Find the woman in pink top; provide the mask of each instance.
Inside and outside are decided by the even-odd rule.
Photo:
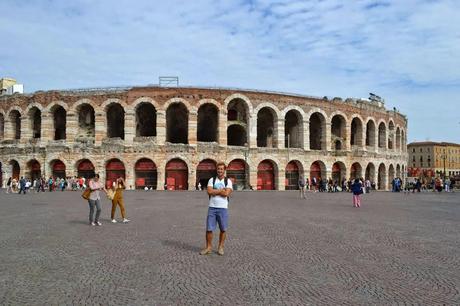
[[[97,173],[94,178],[90,180],[88,188],[90,188],[91,191],[90,196],[88,200],[90,210],[89,217],[89,221],[90,225],[94,226],[96,225],[101,226],[102,224],[99,220],[100,215],[101,211],[100,192],[102,189],[105,193],[105,189],[104,187],[99,181],[99,176]],[[96,214],[94,219],[93,220],[94,210],[95,206],[96,208]]]

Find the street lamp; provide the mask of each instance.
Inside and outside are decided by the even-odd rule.
[[[245,176],[244,189],[248,189],[248,169],[247,165],[248,165],[247,161],[249,154],[249,147],[247,142],[244,144],[245,148],[244,152],[245,162]]]

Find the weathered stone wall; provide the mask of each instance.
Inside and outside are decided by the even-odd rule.
[[[156,163],[158,174],[158,190],[163,188],[166,163],[175,157],[187,162],[189,189],[193,189],[196,182],[196,169],[199,162],[204,159],[223,160],[228,163],[234,159],[246,160],[249,166],[249,179],[252,186],[257,186],[257,165],[268,158],[275,164],[275,189],[284,190],[285,166],[292,160],[298,161],[301,171],[308,173],[311,164],[316,161],[324,163],[326,176],[331,177],[332,165],[336,162],[344,163],[346,170],[344,176],[348,177],[352,163],[358,162],[364,171],[369,163],[373,163],[376,173],[382,163],[385,169],[384,180],[387,188],[390,168],[401,169],[400,176],[404,176],[407,160],[406,144],[407,130],[407,119],[397,112],[388,110],[374,102],[336,99],[330,100],[276,93],[221,89],[139,87],[121,90],[79,91],[55,91],[0,97],[0,119],[4,124],[4,131],[0,149],[0,158],[4,180],[11,175],[11,160],[18,161],[22,175],[28,175],[27,163],[34,158],[41,164],[42,174],[50,175],[52,161],[58,159],[64,162],[68,176],[76,176],[78,160],[88,159],[94,164],[96,172],[105,178],[105,164],[112,158],[119,158],[125,165],[128,185],[135,185],[134,164],[141,158],[149,158]],[[245,102],[249,111],[248,133],[248,154],[244,156],[245,147],[227,146],[227,106],[232,100],[237,98]],[[172,103],[181,103],[188,109],[188,144],[171,144],[166,142],[166,111]],[[197,143],[198,107],[208,103],[218,106],[218,141],[211,143]],[[151,103],[156,109],[156,137],[136,137],[136,108],[142,103]],[[269,108],[274,116],[273,147],[257,147],[257,114],[263,108]],[[107,108],[114,103],[120,104],[124,110],[124,140],[107,137]],[[285,148],[285,117],[289,110],[295,110],[301,119],[301,148]],[[324,121],[322,140],[323,150],[310,150],[310,117],[315,113],[319,114]],[[65,140],[54,140],[53,111],[56,105],[63,106],[67,116]],[[331,119],[338,114],[344,118],[345,125],[342,150],[336,151],[333,143],[334,137],[331,133]],[[84,126],[83,131],[89,137],[82,137],[82,130],[79,126],[79,111],[83,105],[90,105],[94,110],[94,135]],[[29,113],[32,106],[41,110],[41,137],[33,139]],[[382,121],[385,125],[386,137],[391,137],[392,143],[396,144],[396,129],[400,134],[398,145],[389,150],[387,138],[383,148],[378,147],[378,126]],[[362,137],[358,145],[350,146],[352,118],[358,118],[362,124]],[[10,112],[16,109],[21,115],[21,139],[14,139],[13,124],[10,119]],[[374,146],[366,146],[366,123],[373,120],[376,128]],[[389,131],[389,125],[394,126],[394,131]]]

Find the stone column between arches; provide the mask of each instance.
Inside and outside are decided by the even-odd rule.
[[[346,124],[345,127],[345,140],[343,144],[343,150],[347,151],[351,151],[352,150],[351,141],[351,124]],[[334,146],[334,144],[330,144],[333,146]]]
[[[74,144],[76,136],[78,132],[78,116],[73,112],[69,112],[68,111],[66,121],[67,119],[66,126],[66,143],[70,144]]]
[[[95,115],[95,144],[96,146],[100,146],[102,144],[102,140],[107,137],[107,130],[106,126],[107,126],[106,118],[106,114],[102,112],[96,112]]]
[[[188,134],[188,144],[194,146],[198,145],[197,144],[197,132],[198,118],[198,114],[196,110],[191,110],[189,111]],[[190,189],[190,185],[189,183],[189,187]]]
[[[276,178],[275,176],[275,190],[279,190],[284,191],[285,189],[285,178],[286,180],[285,173],[285,168],[281,165],[276,165],[276,166],[278,169],[278,174]],[[287,164],[287,163],[288,162],[284,163]]]
[[[218,138],[217,140],[220,145],[222,145],[226,146],[227,144],[227,123],[228,125],[227,118],[227,114],[222,111],[221,110],[218,114]]]
[[[22,143],[24,144],[29,142],[32,137],[32,131],[30,127],[29,126],[29,116],[25,115],[23,116],[21,116],[21,132],[20,143]]]
[[[42,112],[41,129],[41,138],[42,142],[46,144],[54,139],[54,127],[53,118],[51,113],[47,111]]]
[[[276,126],[277,133],[276,138],[277,136],[277,141],[276,139],[278,149],[284,149],[285,147],[285,121],[283,117],[282,119],[278,119],[276,123],[277,123],[277,128]]]
[[[256,148],[257,146],[257,115],[250,114],[249,119],[249,130],[248,128],[249,136],[248,134],[249,140],[249,146],[252,148]]]
[[[329,122],[328,121],[325,125],[325,131],[323,131],[322,140],[322,148],[324,148],[324,150],[330,151],[332,150],[331,133],[331,123]]]
[[[135,129],[135,115],[134,111],[130,110],[126,110],[125,113],[125,124],[124,131],[125,133],[124,138],[125,136],[124,142],[126,145],[131,146],[133,145],[134,137],[136,132]]]
[[[157,130],[156,143],[159,144],[164,144],[166,140],[166,114],[164,110],[157,110]],[[163,185],[163,184],[164,183],[160,184]]]
[[[303,123],[303,132],[304,136],[303,143],[303,149],[307,151],[311,150],[310,149],[310,134],[309,127],[310,121],[308,120],[304,120]]]

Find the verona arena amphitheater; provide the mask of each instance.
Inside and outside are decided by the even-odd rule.
[[[386,190],[394,176],[404,177],[407,155],[406,149],[407,121],[405,116],[395,111],[386,110],[382,102],[359,99],[331,99],[272,92],[234,89],[165,87],[148,86],[140,87],[36,92],[32,94],[15,94],[11,96],[0,96],[0,163],[3,185],[8,177],[88,177],[97,173],[109,184],[117,176],[125,176],[128,187],[178,190],[195,189],[199,181],[202,186],[215,170],[215,162],[221,160],[229,164],[227,173],[238,189],[252,187],[259,190],[282,190],[297,189],[298,176],[329,178],[339,181],[356,177],[365,177],[375,182],[378,189]]]

